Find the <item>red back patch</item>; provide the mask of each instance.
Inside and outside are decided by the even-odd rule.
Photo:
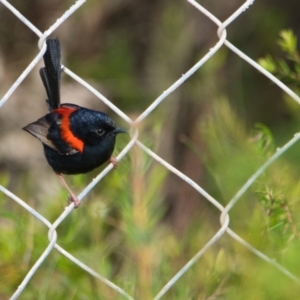
[[[70,116],[73,112],[77,110],[79,108],[62,106],[61,107],[55,110],[55,112],[59,114],[61,117],[61,123],[60,127],[61,131],[61,136],[63,140],[73,148],[77,150],[82,153],[83,151],[84,146],[84,142],[75,136],[72,132],[70,128]]]

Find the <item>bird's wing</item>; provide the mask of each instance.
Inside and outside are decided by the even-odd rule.
[[[42,143],[55,150],[57,150],[55,146],[52,142],[52,141],[47,138],[48,132],[50,126],[46,120],[46,119],[47,118],[43,117],[41,118],[35,122],[29,124],[22,128],[24,130],[28,132],[41,141]]]
[[[27,125],[23,129],[31,134],[39,140],[45,145],[53,149],[62,155],[72,155],[81,152],[71,145],[62,137],[61,128],[62,122],[62,118],[57,112],[52,112],[34,122]]]
[[[40,69],[40,76],[42,80],[44,87],[45,87],[48,99],[46,101],[48,105],[49,110],[52,111],[60,107],[60,85],[62,69],[61,68],[61,52],[60,43],[58,38],[51,38],[46,41],[47,47],[46,51],[43,57],[44,61],[45,67]]]

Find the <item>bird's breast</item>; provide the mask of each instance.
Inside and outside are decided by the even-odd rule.
[[[51,166],[55,172],[66,174],[79,174],[86,173],[100,166],[110,159],[111,156],[114,149],[114,143],[111,143],[107,145],[85,145],[82,153],[78,152],[74,154],[66,155],[61,155],[55,150],[45,145],[44,146],[44,150],[45,156],[48,162]]]

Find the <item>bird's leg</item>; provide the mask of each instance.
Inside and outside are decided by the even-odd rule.
[[[112,156],[109,160],[109,163],[112,163],[114,168],[117,168],[119,163],[117,159],[113,157]]]
[[[74,208],[77,208],[80,204],[80,202],[76,195],[73,193],[62,176],[60,173],[56,173],[59,178],[63,184],[70,194],[69,198],[68,196],[69,204],[73,202],[74,204]]]

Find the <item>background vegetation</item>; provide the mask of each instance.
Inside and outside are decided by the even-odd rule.
[[[118,169],[110,173],[86,198],[80,208],[74,211],[58,228],[58,243],[72,254],[127,291],[137,299],[151,299],[161,288],[219,229],[219,211],[194,190],[135,147],[122,161]],[[224,47],[182,86],[160,105],[142,125],[140,139],[166,160],[194,180],[225,206],[241,186],[275,151],[300,130],[299,106],[266,78]],[[90,0],[53,34],[60,38],[63,50],[63,63],[102,92],[115,104],[134,119],[159,95],[203,56],[217,41],[216,26],[186,2],[177,0],[150,0],[96,1]],[[234,207],[230,214],[230,227],[253,246],[277,261],[300,278],[299,238],[300,200],[299,168],[300,148],[298,143],[268,169]],[[0,184],[8,188],[52,222],[60,215],[66,204],[67,194],[44,159],[40,143],[20,129],[46,112],[45,93],[38,75],[38,66],[31,73],[0,111]],[[225,234],[165,295],[165,299],[298,299],[300,286],[254,255]],[[228,27],[228,38],[236,46],[299,92],[300,62],[297,41],[299,37],[299,1],[263,0],[256,3]],[[0,299],[8,299],[48,244],[47,228],[4,195],[0,193]],[[80,269],[54,250],[32,279],[20,299],[123,299],[119,295]],[[0,95],[4,94],[36,54],[37,37],[0,3]],[[42,31],[46,30],[74,1],[11,0],[14,6]],[[67,76],[63,76],[62,93],[63,102],[71,102],[107,112],[122,126],[127,126],[114,113]],[[241,5],[242,1],[204,1],[198,1],[223,21]],[[79,193],[100,170],[88,174],[66,177],[75,192]],[[129,141],[127,136],[119,136],[116,153]]]

